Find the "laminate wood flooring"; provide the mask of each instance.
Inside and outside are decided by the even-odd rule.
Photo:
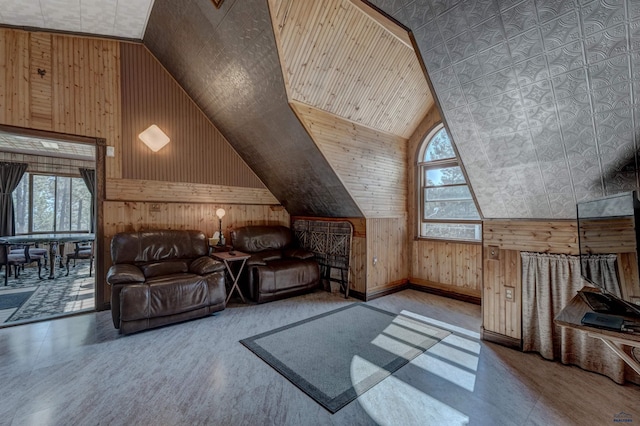
[[[640,387],[634,385],[620,386],[603,376],[544,360],[536,354],[527,354],[478,340],[482,312],[479,306],[411,290],[407,290],[369,302],[372,306],[413,317],[451,330],[452,334],[338,412],[332,415],[239,343],[241,339],[352,303],[357,301],[321,291],[307,295],[261,305],[232,304],[214,316],[120,337],[111,322],[110,312],[91,313],[49,321],[0,329],[0,425],[327,425],[457,425],[612,425],[623,419],[640,422]]]

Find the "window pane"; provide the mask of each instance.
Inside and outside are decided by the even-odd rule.
[[[71,185],[71,178],[65,177],[57,177],[57,192],[56,197],[57,201],[56,212],[56,231],[70,231],[70,219]]]
[[[33,232],[52,232],[54,227],[54,214],[55,192],[55,176],[33,175]]]
[[[432,138],[427,148],[423,161],[431,161],[435,160],[455,158],[455,153],[452,147],[448,134],[444,128],[443,128]]]
[[[426,189],[426,200],[429,201],[454,200],[467,200],[472,199],[471,194],[467,186],[466,185],[462,186],[446,187],[442,187],[430,188]]]
[[[454,167],[450,167],[434,169],[428,169],[426,172],[426,180],[427,186],[438,186],[456,184],[461,184],[465,183],[465,179],[460,167],[456,166]]]
[[[453,239],[458,240],[481,241],[482,237],[482,233],[481,224],[461,224],[439,223],[422,223],[422,235],[426,237],[432,238]]]
[[[29,174],[25,172],[19,184],[14,191],[12,195],[13,199],[15,216],[15,230],[16,234],[24,234],[29,232],[28,224],[29,212]]]
[[[427,201],[424,205],[424,220],[435,219],[461,219],[472,220],[479,219],[479,215],[472,199],[462,201]]]
[[[71,230],[76,231],[90,231],[91,195],[84,182],[81,178],[72,178],[72,201]]]

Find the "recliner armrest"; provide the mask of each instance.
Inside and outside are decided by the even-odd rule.
[[[298,248],[294,248],[292,249],[288,249],[284,250],[284,256],[287,257],[301,259],[310,259],[315,257],[314,253],[304,249]]]
[[[278,249],[271,249],[267,250],[252,254],[252,255],[247,261],[247,265],[267,265],[268,262],[281,259],[283,254],[282,250]]]
[[[107,282],[112,285],[117,284],[128,284],[145,283],[145,277],[141,269],[134,265],[128,264],[117,264],[111,266],[108,271],[106,278]]]
[[[226,269],[223,263],[212,258],[207,256],[203,256],[198,258],[191,263],[189,267],[189,271],[195,274],[200,275],[204,275],[219,271]]]

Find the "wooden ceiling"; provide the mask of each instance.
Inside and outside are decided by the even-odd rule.
[[[407,32],[359,0],[326,0],[322,1],[288,0],[268,0],[289,99],[303,103],[334,114],[358,124],[408,139],[434,102],[421,66],[411,43]]]

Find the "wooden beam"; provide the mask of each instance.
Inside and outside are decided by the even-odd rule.
[[[351,4],[357,8],[368,17],[382,27],[406,46],[413,51],[414,49],[412,42],[407,31],[367,4],[360,0],[349,0]]]

